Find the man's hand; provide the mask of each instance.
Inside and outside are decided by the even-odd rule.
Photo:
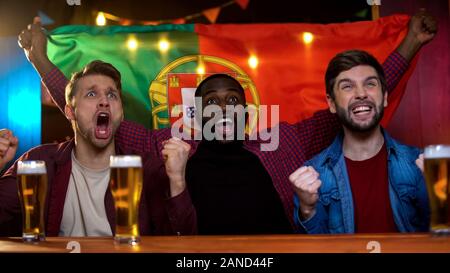
[[[408,32],[404,39],[397,50],[399,53],[409,61],[411,61],[419,49],[425,44],[431,41],[435,36],[437,32],[438,28],[438,24],[436,19],[425,11],[425,9],[421,9],[418,13],[411,17],[408,27]]]
[[[307,219],[313,216],[315,212],[315,207],[319,197],[318,190],[321,185],[321,181],[317,178],[319,178],[319,174],[315,171],[313,167],[309,166],[303,166],[290,175],[289,179],[294,188],[295,191],[300,200],[300,215],[302,219]]]
[[[409,25],[408,35],[411,35],[416,41],[422,45],[427,43],[433,39],[436,33],[438,28],[438,24],[436,19],[425,11],[425,9],[421,9],[418,13],[411,17]]]
[[[42,77],[46,75],[54,67],[48,58],[47,53],[47,37],[41,25],[40,17],[35,17],[32,24],[28,25],[26,29],[25,29],[19,34],[18,39],[19,46],[24,49],[25,54],[30,62],[35,68]]]
[[[422,154],[424,153],[420,154],[418,158],[417,158],[415,162],[417,166],[422,172],[423,174],[424,172],[424,154]]]
[[[186,186],[185,175],[185,171],[190,149],[191,149],[190,145],[183,141],[177,138],[172,138],[169,140],[163,142],[164,147],[162,153],[165,163],[166,171],[170,181],[171,198],[179,194],[184,190]]]
[[[18,140],[17,138],[13,136],[12,132],[6,129],[1,129],[0,132],[0,169],[1,171],[6,164],[7,163],[13,159],[16,153],[18,145]]]

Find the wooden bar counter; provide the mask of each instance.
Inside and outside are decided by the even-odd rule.
[[[21,238],[0,238],[0,252],[35,252],[49,253],[53,252],[110,253],[367,253],[371,252],[392,253],[450,253],[450,237],[434,237],[429,234],[360,234],[356,235],[263,235],[241,236],[154,236],[142,237],[139,246],[116,245],[111,237],[70,238],[66,237],[47,237],[45,242],[40,242],[36,244],[23,243]]]

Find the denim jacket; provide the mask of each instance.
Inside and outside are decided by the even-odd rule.
[[[296,194],[294,198],[295,207],[294,216],[300,232],[315,234],[326,233],[355,233],[353,199],[342,148],[343,138],[342,131],[327,149],[304,164],[313,167],[319,173],[322,184],[319,190],[319,199],[316,205],[316,213],[310,218],[302,222],[299,217],[299,200]],[[389,195],[395,223],[399,232],[410,232],[429,231],[430,214],[427,191],[424,179],[420,169],[416,166],[415,161],[420,153],[419,149],[401,144],[390,137],[382,128],[388,155],[388,167]]]

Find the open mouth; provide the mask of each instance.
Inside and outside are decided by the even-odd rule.
[[[111,134],[110,121],[110,114],[106,112],[100,112],[97,114],[95,132],[95,137],[99,139],[105,139],[109,138]]]
[[[365,104],[364,105],[360,104],[356,105],[351,107],[351,112],[356,116],[360,116],[368,114],[372,111],[373,107],[373,106]]]
[[[230,135],[233,133],[234,129],[234,123],[232,119],[230,118],[220,118],[215,124],[215,132],[220,134],[223,135]]]

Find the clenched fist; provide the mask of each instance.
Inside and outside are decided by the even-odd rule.
[[[43,77],[52,70],[54,66],[48,58],[47,51],[47,37],[44,30],[41,25],[41,21],[39,17],[35,17],[32,24],[28,25],[26,29],[21,32],[18,37],[18,43],[20,47],[24,50],[26,56],[30,62],[35,68],[42,77]]]
[[[184,190],[186,186],[185,175],[185,171],[189,154],[190,149],[190,145],[183,141],[177,138],[172,138],[168,140],[163,142],[163,148],[162,153],[164,160],[167,174],[170,180],[170,184],[171,196],[173,197],[179,194]]]
[[[290,175],[289,179],[296,193],[300,200],[300,215],[302,219],[307,219],[313,216],[315,212],[315,207],[319,197],[318,190],[321,186],[321,182],[319,179],[319,173],[316,172],[313,167],[309,166],[303,166]]]
[[[398,53],[400,53],[409,63],[421,47],[429,42],[433,40],[438,30],[438,23],[435,17],[434,17],[428,13],[422,8],[418,13],[411,17],[408,27],[408,31],[407,34],[397,49]]]
[[[437,32],[438,28],[438,23],[435,17],[427,13],[425,9],[421,9],[418,13],[411,17],[409,27],[408,35],[412,35],[416,40],[422,44],[425,44],[432,40]]]
[[[24,30],[20,33],[18,38],[19,46],[23,48],[27,57],[32,63],[37,58],[42,57],[47,55],[47,37],[42,29],[41,22],[39,17],[35,17],[32,24],[28,25],[27,29]]]
[[[0,132],[0,170],[2,170],[5,165],[14,158],[18,145],[18,139],[14,136],[13,136],[12,132],[6,129],[1,129]]]

